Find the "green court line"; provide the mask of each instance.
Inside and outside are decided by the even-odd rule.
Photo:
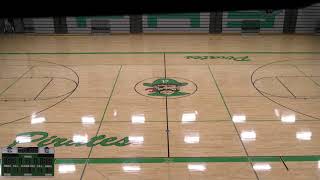
[[[179,163],[202,162],[250,162],[248,161],[255,162],[281,162],[280,156],[255,156],[251,157],[241,156],[236,156],[232,157],[173,157],[169,158],[165,157],[138,158],[90,158],[88,161],[89,164],[109,164],[130,163]],[[317,156],[282,156],[283,160],[286,161],[320,161],[320,155]],[[84,164],[87,159],[57,159],[56,162],[58,164],[72,163],[77,164]]]
[[[320,156],[284,156],[281,158],[285,161],[320,161]]]
[[[92,158],[88,159],[88,164],[110,164],[133,163],[182,163],[203,162],[210,162],[214,163],[223,162],[260,162],[281,162],[280,156],[255,156],[251,157],[243,156],[235,156],[233,157],[172,157],[168,158],[166,157],[134,158]],[[281,156],[284,161],[298,162],[309,161],[320,161],[320,155],[315,156]],[[69,163],[80,164],[84,164],[87,159],[57,159],[55,164],[64,164]]]
[[[275,157],[271,156],[267,157],[263,156],[259,157],[260,156],[256,157],[249,157],[247,158],[253,162],[277,162],[281,161],[281,160],[279,156],[273,156]]]
[[[171,54],[320,54],[320,52],[275,52],[263,52],[260,51],[256,52],[0,52],[0,55],[46,55],[55,54],[55,55],[59,54],[63,55],[64,54],[164,54],[162,53]]]
[[[73,158],[71,159],[55,159],[55,164],[85,164],[87,160],[86,158],[81,158],[75,159],[77,158]]]
[[[134,163],[181,163],[204,162],[216,163],[223,162],[253,162],[281,162],[280,156],[248,156],[250,157],[244,156],[234,156],[232,157],[173,157],[169,158],[165,157],[150,157],[128,158],[88,158],[90,159],[84,158],[59,158],[55,160],[55,164],[85,164],[86,162],[89,164],[111,164]],[[285,162],[313,162],[320,161],[320,155],[316,155],[312,156],[281,156]],[[0,161],[1,163],[1,158]]]

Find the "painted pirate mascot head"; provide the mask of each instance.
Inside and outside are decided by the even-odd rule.
[[[144,83],[143,85],[148,87],[150,87],[145,90],[150,94],[147,95],[152,96],[180,96],[185,95],[190,93],[182,92],[180,91],[180,87],[185,86],[189,83],[181,82],[179,82],[176,80],[168,78],[161,78],[156,80],[151,83]]]

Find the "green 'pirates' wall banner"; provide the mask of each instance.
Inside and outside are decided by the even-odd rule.
[[[275,11],[270,14],[266,14],[265,11],[228,11],[227,22],[228,20],[226,28],[241,28],[242,26],[242,20],[259,20],[260,22],[260,28],[271,28],[274,26],[276,17],[278,15],[283,11],[281,10],[277,10],[279,11]]]
[[[77,26],[79,28],[83,28],[87,27],[87,23],[88,19],[122,19],[126,18],[123,16],[95,16],[91,17],[83,16],[78,16],[80,17],[75,17]]]
[[[51,145],[55,147],[68,146],[73,146],[77,147],[82,146],[93,147],[98,145],[103,146],[116,146],[120,147],[129,145],[130,144],[129,139],[128,137],[121,138],[121,139],[117,137],[108,137],[105,135],[98,135],[93,137],[85,143],[77,142],[73,142],[75,141],[62,137],[54,136],[50,136],[50,138],[48,132],[37,131],[33,131],[35,132],[26,132],[18,134],[15,136],[23,138],[28,139],[28,142],[33,143],[37,143],[37,147],[45,147]],[[28,143],[26,142],[18,142],[16,138],[8,147],[13,147],[19,144],[26,143]]]
[[[154,14],[146,15],[147,17],[147,24],[149,28],[154,28],[158,27],[158,23],[159,19],[188,19],[190,22],[190,27],[194,28],[199,27],[200,27],[200,13],[170,13],[168,14]]]
[[[240,61],[251,61],[248,56],[241,57],[227,56],[185,56],[186,59],[192,59],[201,60],[216,59],[223,59],[227,60]]]

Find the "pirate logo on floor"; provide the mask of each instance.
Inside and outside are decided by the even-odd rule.
[[[188,96],[192,94],[196,91],[197,87],[196,86],[193,82],[180,78],[166,78],[162,77],[164,78],[153,78],[142,81],[138,83],[135,87],[135,89],[139,94],[150,97],[158,98],[169,97],[167,98],[181,97]]]

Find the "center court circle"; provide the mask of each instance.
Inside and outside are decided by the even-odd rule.
[[[197,91],[197,85],[193,82],[189,80],[183,78],[175,77],[155,77],[151,78],[145,79],[137,83],[134,88],[137,93],[143,96],[149,97],[152,98],[180,98],[192,95]]]

